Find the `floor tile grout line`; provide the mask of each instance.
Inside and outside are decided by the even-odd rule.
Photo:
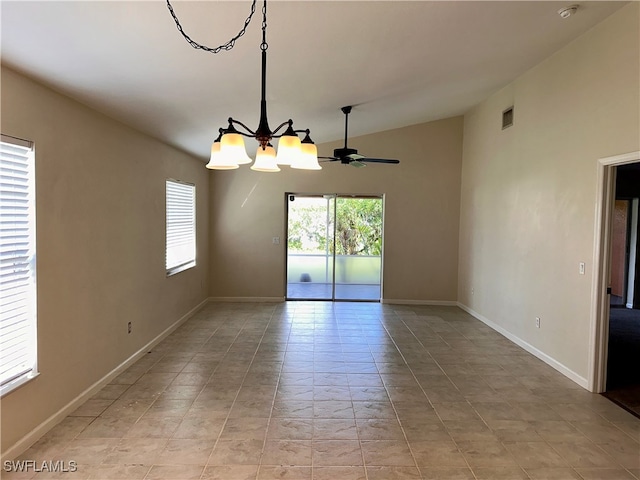
[[[489,431],[493,432],[494,430],[486,421],[484,417],[476,410],[472,403],[467,400],[467,402],[476,413],[486,426],[488,427]],[[506,447],[507,446],[503,443],[505,442],[501,440],[499,441],[502,446],[510,455],[513,459],[515,463],[518,467],[519,468],[524,471],[524,468],[521,466],[519,464],[515,458],[511,453]],[[564,458],[548,441],[544,440],[543,442],[564,459]],[[618,464],[619,467],[624,468],[620,463],[616,461],[615,463]],[[604,454],[610,457],[605,451],[600,448],[600,450],[602,450]],[[597,446],[599,446],[593,442],[589,442],[594,444],[592,445]],[[454,443],[458,444],[459,443],[454,440],[456,439],[453,439]],[[443,369],[443,373],[448,376],[448,375]],[[472,473],[474,469],[469,466],[469,467],[472,471]],[[509,401],[507,404],[512,405]],[[525,472],[527,471],[523,472],[528,476],[529,475]],[[570,466],[570,468],[572,468],[573,469],[574,468]],[[411,328],[407,326],[409,329]],[[609,422],[607,423],[611,423],[613,422]],[[568,462],[567,465],[569,465]],[[475,476],[475,471],[474,474]]]
[[[379,371],[383,386],[388,397],[395,414],[395,418],[400,427],[406,444],[413,460],[415,468],[420,472],[420,468],[417,459],[410,442],[409,441],[406,432],[398,414],[397,408],[393,401],[389,391],[389,386],[384,380],[381,373]],[[393,344],[402,357],[405,364],[409,369],[417,384],[417,380],[413,372],[406,361],[405,357],[400,350],[395,340],[384,322],[381,320],[380,322],[385,331],[393,343]],[[399,316],[395,315],[393,316],[397,317]]]
[[[146,374],[161,360],[169,354],[165,354],[161,356],[151,365],[150,365],[134,383],[128,386],[128,388],[123,391],[120,395],[112,404],[116,401],[122,398],[122,396],[134,386]],[[140,420],[150,409],[157,399],[156,397],[142,413],[138,416],[133,424],[129,428],[121,437],[117,437],[118,443],[119,445],[125,438],[129,438],[127,434]],[[94,418],[94,420],[88,424],[85,428],[78,433],[74,438],[77,439],[80,434],[93,423],[96,419],[102,417],[99,415]],[[166,441],[163,448],[166,448],[170,441],[172,437],[167,437]],[[158,396],[165,392],[166,390],[172,382],[169,384],[164,386],[161,393]],[[104,463],[106,459],[106,456],[100,464],[101,465],[109,465]],[[151,466],[147,475],[148,475],[151,470],[152,466]],[[149,353],[153,352],[152,348]],[[195,354],[190,357],[193,358]],[[212,333],[209,338],[214,334]],[[104,438],[110,438],[108,437],[101,437]],[[143,359],[143,356],[139,361]],[[181,418],[184,418],[184,414]],[[180,372],[175,375],[177,376]],[[136,400],[135,398],[131,400]],[[95,438],[100,438],[99,436]],[[184,368],[180,371],[184,370]]]
[[[439,420],[444,426],[444,423],[440,415],[434,407],[433,404],[424,390],[422,386],[418,381],[416,376],[401,350],[398,346],[397,343],[388,329],[386,325],[383,324],[384,327],[392,341],[395,347],[399,352],[412,375],[415,381],[418,385],[430,404]],[[392,405],[394,409],[398,422],[401,426],[405,440],[413,457],[415,465],[419,472],[421,472],[420,466],[414,453],[411,444],[408,439],[402,423],[400,420],[396,407],[391,401]],[[460,454],[464,459],[467,466],[474,476],[476,478],[475,474],[468,461],[460,449],[457,443],[451,438]],[[424,346],[415,335],[413,331],[407,326],[405,321],[399,316],[398,318],[419,342]],[[387,396],[389,393],[385,383],[385,388],[387,391]],[[442,369],[438,363],[438,366]],[[446,374],[443,369],[443,373]],[[432,359],[433,357],[429,354]],[[428,354],[428,350],[426,349]],[[389,396],[390,400],[391,396]]]
[[[273,417],[273,412],[280,382],[282,371],[284,367],[284,358],[278,373],[278,378],[276,382],[274,391],[273,396],[271,402],[271,406],[266,428],[264,434],[263,444],[262,451],[256,474],[257,479],[260,475],[260,471],[262,467],[262,459],[266,445],[269,431],[271,425],[271,421]],[[273,313],[270,319],[265,330],[266,331],[273,320]],[[264,338],[264,333],[256,351],[256,354]],[[290,335],[290,331],[287,337],[287,339]],[[286,354],[286,345],[285,347],[285,356]],[[255,353],[253,358],[255,359]]]
[[[437,361],[434,357],[434,360],[443,373],[460,393],[465,399],[465,401],[469,406],[478,416],[491,433],[494,431],[483,416],[479,413],[473,405],[450,379],[447,373]],[[467,466],[474,476],[476,478],[477,478],[475,470],[470,464],[468,459],[463,453],[458,441],[450,435],[452,441],[456,446],[457,449],[464,459]],[[433,358],[429,352],[427,347],[419,340],[411,328],[403,321],[403,322],[429,354]],[[431,401],[430,399],[429,401],[442,424],[446,426],[444,421]],[[509,454],[517,465],[517,462],[513,456],[508,450],[502,441],[498,441]],[[424,394],[428,397],[427,393],[419,382],[418,383],[416,377],[416,381],[422,390]],[[438,335],[446,343],[450,346],[445,339]],[[409,365],[409,369],[413,371]],[[522,467],[518,467],[522,470]]]
[[[202,394],[207,385],[219,367],[219,363],[209,376],[207,382],[203,383],[199,393],[196,396],[191,404],[192,406]],[[202,351],[202,348],[214,337],[215,333],[221,329],[219,324],[212,333],[208,336],[206,341],[201,345],[198,351]],[[212,449],[209,455],[209,459],[210,458],[222,432],[224,430],[224,426],[226,422],[226,418],[225,420]],[[208,466],[208,460],[204,466],[200,476],[202,478],[206,469],[207,464]],[[222,357],[223,358],[228,353],[233,343],[232,341]],[[167,440],[167,446],[173,437],[173,435]],[[234,340],[234,342],[241,331],[240,329]],[[146,479],[151,471],[151,468],[145,477]],[[182,418],[186,417],[186,412]],[[197,354],[195,354],[190,358],[192,358]]]
[[[398,345],[396,341],[384,322],[381,322],[396,349],[400,354],[405,364],[411,373],[411,375],[433,409],[440,422],[444,424],[441,417],[433,406],[433,404],[424,390],[421,385],[412,369]],[[405,430],[398,414],[398,410],[394,404],[386,384],[383,380],[384,387],[391,402],[393,408],[396,415],[396,419],[400,425],[405,441],[408,446],[416,468],[422,474],[419,464]],[[400,316],[396,319],[401,322],[421,344],[424,349],[424,346]],[[464,459],[467,466],[474,476],[475,478],[475,474],[471,468],[468,461],[461,452],[459,447],[456,443],[456,447]],[[426,348],[425,349],[431,358],[433,358]],[[442,368],[438,363],[438,367]],[[443,369],[443,373],[446,374]]]
[[[211,465],[210,460],[214,453],[226,426],[234,406],[235,406],[236,402],[250,369],[251,364],[259,347],[259,343],[254,352],[252,359],[247,370],[243,376],[243,379],[234,398],[218,435],[209,456],[204,469],[201,475],[202,479],[207,467]],[[240,328],[230,345],[225,354],[227,354],[242,332],[242,328]],[[266,437],[266,431],[260,456],[261,458],[264,450],[264,444]],[[209,378],[210,380],[215,372],[215,369]],[[245,325],[248,320],[244,319],[243,325]],[[258,472],[256,472],[256,479],[258,475]],[[263,334],[261,338],[264,338],[264,331]]]

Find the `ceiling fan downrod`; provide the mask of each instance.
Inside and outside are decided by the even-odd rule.
[[[352,106],[345,106],[340,108],[345,115],[345,133],[344,137],[345,139],[344,148],[347,149],[348,128],[348,117],[351,112],[352,108]]]

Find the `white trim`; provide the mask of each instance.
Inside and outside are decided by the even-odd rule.
[[[525,350],[538,358],[576,383],[587,390],[588,383],[587,379],[581,376],[572,370],[540,350],[505,329],[472,309],[457,301],[457,306],[485,324]]]
[[[637,279],[635,273],[637,260],[636,255],[638,247],[638,231],[640,199],[634,198],[631,202],[631,217],[628,267],[627,290],[626,308],[631,309],[633,308],[636,281],[640,281],[640,279]]]
[[[427,300],[420,300],[398,299],[381,299],[381,303],[385,304],[396,305],[414,305],[437,306],[456,306],[459,304],[455,301],[449,301]]]
[[[205,300],[193,308],[178,320],[141,348],[119,365],[85,390],[63,407],[28,433],[17,442],[0,455],[2,462],[6,460],[11,460],[22,454],[45,434],[121,373],[148,353],[147,352],[158,344],[201,309],[209,302]]]
[[[638,162],[640,158],[640,151],[627,153],[598,159],[597,164],[597,175],[593,258],[594,272],[592,279],[589,347],[588,356],[588,390],[595,393],[600,393],[606,390],[606,372],[608,340],[608,327],[609,303],[606,291],[609,281],[609,263],[611,228],[611,213],[613,198],[615,191],[615,166]]]
[[[636,152],[631,152],[598,159],[598,163],[605,166],[617,166],[639,162],[640,158],[640,151],[634,151]]]
[[[285,297],[209,297],[210,302],[226,302],[249,303],[281,303],[285,302]]]
[[[6,383],[0,387],[0,398],[3,398],[24,385],[36,379],[40,374],[37,370],[37,368],[34,368],[18,376],[11,381]]]

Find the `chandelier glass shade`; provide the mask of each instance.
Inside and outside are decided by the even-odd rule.
[[[241,165],[253,163],[251,170],[266,172],[280,172],[279,166],[289,166],[296,169],[313,170],[322,169],[318,162],[317,149],[309,135],[309,129],[297,130],[293,128],[293,122],[290,118],[273,130],[270,129],[267,117],[266,90],[267,44],[266,40],[267,18],[267,0],[263,0],[262,16],[261,69],[261,91],[260,114],[258,126],[254,131],[235,118],[229,117],[227,128],[219,128],[219,134],[212,144],[210,162],[205,166],[210,169],[225,170],[237,169]],[[207,47],[192,40],[184,31],[169,1],[167,0],[167,5],[179,31],[192,47],[213,53],[232,49],[236,40],[243,35],[255,11],[256,0],[252,2],[251,12],[239,34],[224,45],[214,48]],[[243,136],[254,138],[259,144],[254,162],[247,154]],[[273,139],[279,140],[277,154],[272,144]],[[305,134],[302,142],[298,134]]]
[[[308,133],[301,142],[301,154],[294,159],[291,164],[291,168],[309,170],[320,170],[322,167],[318,164],[317,147],[311,140]]]
[[[279,167],[276,160],[276,152],[272,145],[268,144],[265,148],[259,147],[256,154],[256,158],[254,163],[250,168],[253,170],[263,172],[276,172],[281,171]]]

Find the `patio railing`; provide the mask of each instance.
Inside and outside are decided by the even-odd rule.
[[[288,258],[287,283],[331,283],[333,279],[333,256],[324,254],[289,253]],[[381,278],[381,256],[355,255],[337,255],[335,259],[336,276],[335,280],[337,284],[352,284],[375,285],[380,284]]]

